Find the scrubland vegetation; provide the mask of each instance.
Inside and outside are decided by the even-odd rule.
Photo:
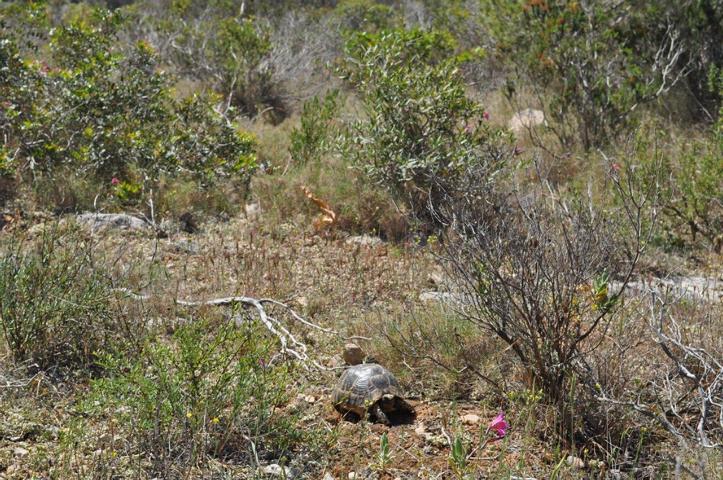
[[[721,478],[723,460],[723,2],[708,1],[254,0],[62,1],[0,2],[0,334],[0,478],[311,478],[316,479],[511,478]],[[330,394],[343,367],[342,349],[351,340],[397,376],[417,417],[393,426],[343,420],[331,405]]]

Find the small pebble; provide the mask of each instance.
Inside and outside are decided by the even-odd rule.
[[[15,447],[13,451],[14,455],[20,457],[24,457],[28,455],[29,453],[29,451],[28,450],[21,447]]]
[[[481,419],[478,415],[472,414],[467,414],[461,417],[461,419],[462,423],[466,425],[476,425],[480,423]]]
[[[585,465],[583,460],[578,457],[571,455],[567,457],[566,461],[568,465],[574,468],[582,469]]]

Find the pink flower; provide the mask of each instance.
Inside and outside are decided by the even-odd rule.
[[[111,184],[114,186],[118,185],[120,182],[120,180],[118,178],[114,177],[111,180]]]
[[[490,112],[484,111],[482,115],[482,116],[484,120],[489,120],[490,118],[490,114],[488,113]]]
[[[501,439],[506,435],[509,425],[506,421],[504,417],[504,411],[501,411],[490,423],[487,430],[495,432],[497,439]]]
[[[616,172],[616,173],[620,171],[621,167],[619,163],[613,162],[611,165],[611,167],[612,171]]]

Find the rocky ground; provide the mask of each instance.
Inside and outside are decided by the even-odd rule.
[[[167,224],[157,229],[136,218],[85,216],[78,217],[86,236],[111,270],[149,303],[157,302],[158,321],[174,327],[173,299],[204,301],[236,295],[280,300],[324,331],[297,324],[288,326],[308,350],[309,359],[304,368],[295,368],[289,402],[277,415],[293,412],[302,427],[327,434],[329,450],[308,455],[301,451],[292,459],[262,458],[259,465],[236,465],[216,460],[196,472],[196,478],[305,478],[344,479],[465,478],[551,478],[551,471],[559,478],[653,478],[655,469],[647,473],[631,468],[624,472],[600,459],[587,457],[585,452],[566,450],[552,439],[548,414],[533,398],[521,399],[506,392],[496,392],[466,370],[443,370],[438,358],[411,355],[395,347],[389,330],[417,311],[420,317],[442,318],[450,307],[449,292],[437,292],[442,282],[429,247],[390,244],[372,237],[352,237],[336,234],[319,235],[295,223],[268,226],[246,215],[226,222],[201,222],[197,233],[184,233],[182,224]],[[25,369],[12,365],[6,353],[0,362],[0,479],[61,478],[52,468],[59,463],[77,466],[76,472],[89,472],[98,452],[74,452],[64,442],[77,420],[74,405],[86,387],[54,378],[51,371],[28,375]],[[370,356],[397,375],[417,415],[412,420],[389,426],[363,421],[346,421],[331,407],[330,394],[344,365],[343,348],[352,338]],[[512,388],[520,372],[505,358],[505,347],[479,333],[462,340],[462,347],[484,354],[483,372]],[[659,282],[675,282],[676,288],[698,295],[703,290],[709,301],[720,302],[720,278],[705,280],[707,288],[686,289],[688,282],[701,286],[700,276]],[[489,421],[504,409],[511,427],[506,437],[498,439],[488,431]],[[30,222],[13,227],[38,236],[53,223]],[[462,457],[455,457],[453,445],[459,440],[465,446]],[[108,435],[108,425],[98,424],[100,435]],[[8,225],[2,235],[12,235]]]

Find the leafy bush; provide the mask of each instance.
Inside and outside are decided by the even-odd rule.
[[[687,225],[694,242],[698,233],[706,239],[716,252],[720,253],[723,245],[723,162],[723,107],[721,107],[717,121],[708,137],[693,141],[685,147],[676,160],[667,154],[663,163],[664,172],[671,172],[663,185],[662,198],[663,213],[674,223],[681,222]],[[719,92],[723,92],[723,74],[717,80]]]
[[[365,107],[365,117],[350,126],[346,136],[345,154],[372,179],[410,207],[412,213],[428,227],[437,227],[443,222],[432,215],[426,205],[434,205],[444,190],[455,184],[462,171],[471,164],[490,165],[490,172],[503,156],[499,147],[500,134],[486,124],[485,113],[480,105],[466,97],[464,83],[458,72],[459,56],[454,56],[455,44],[449,35],[439,31],[426,32],[416,29],[384,31],[378,34],[357,34],[348,41],[346,47],[347,58],[340,67],[341,74],[357,91]]]
[[[109,348],[117,330],[112,324],[114,314],[111,304],[111,283],[95,269],[90,243],[72,230],[68,232],[54,231],[47,233],[37,242],[25,241],[15,238],[7,245],[0,259],[0,324],[4,338],[15,361],[31,361],[41,368],[69,365],[91,365],[96,359],[96,354]]]
[[[204,82],[220,94],[226,107],[236,106],[246,115],[255,115],[270,107],[281,119],[287,115],[282,93],[274,81],[274,73],[264,61],[271,48],[270,39],[270,30],[267,24],[253,16],[253,12],[245,9],[247,3],[228,0],[215,0],[208,2],[176,1],[168,3],[140,2],[132,8],[132,14],[156,36],[163,39],[157,43],[163,59],[175,67],[179,74]]]
[[[523,81],[529,80],[546,110],[554,132],[565,146],[579,142],[587,150],[607,143],[633,120],[632,114],[638,105],[658,97],[687,75],[689,70],[683,61],[687,45],[680,42],[677,26],[657,9],[647,7],[658,2],[642,2],[640,6],[621,6],[610,2],[571,2],[563,0],[544,1],[494,2],[487,6],[491,29],[497,41],[498,53],[510,61]],[[511,85],[509,93],[515,92]]]
[[[657,126],[653,131],[641,130],[633,141],[633,145],[622,153],[624,161],[638,162],[639,167],[649,171],[655,169],[662,173],[658,177],[660,190],[658,203],[661,208],[659,239],[665,245],[683,246],[687,237],[695,244],[701,236],[703,241],[716,252],[720,252],[723,245],[723,237],[720,233],[723,228],[723,192],[721,180],[723,176],[723,131],[718,124],[713,131],[683,139],[670,139],[670,134]]]
[[[58,27],[51,34],[49,63],[23,57],[14,38],[23,32],[10,31],[0,44],[0,95],[3,99],[0,121],[3,143],[0,149],[0,163],[6,175],[15,175],[33,185],[43,176],[53,178],[60,173],[95,178],[100,185],[109,185],[112,177],[135,183],[137,189],[152,187],[162,173],[173,175],[190,175],[205,187],[221,177],[233,177],[246,184],[255,167],[254,138],[241,132],[212,109],[213,97],[199,97],[177,100],[172,97],[169,78],[159,70],[155,54],[146,43],[140,42],[126,49],[116,48],[121,20],[118,14],[97,10],[92,18],[79,20]]]
[[[172,472],[184,471],[206,462],[209,456],[220,458],[234,457],[250,463],[256,456],[279,458],[300,440],[302,434],[293,427],[294,415],[279,415],[276,410],[287,400],[288,372],[287,367],[270,365],[271,343],[264,340],[250,324],[240,328],[231,322],[194,319],[194,323],[180,327],[169,341],[161,339],[148,343],[138,357],[107,356],[103,362],[110,376],[94,382],[91,395],[86,403],[89,412],[112,407],[121,414],[120,424],[126,427],[132,440],[129,451],[120,453],[135,456],[139,450],[153,463],[143,463],[142,468],[165,476]]]
[[[292,130],[290,136],[291,140],[290,153],[292,159],[296,164],[301,165],[311,160],[316,160],[329,149],[333,142],[332,135],[332,122],[337,113],[338,105],[338,91],[331,91],[321,101],[317,96],[306,102],[303,107],[299,127]]]

